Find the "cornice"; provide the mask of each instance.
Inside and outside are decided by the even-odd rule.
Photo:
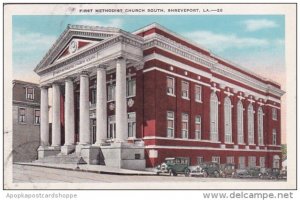
[[[216,62],[212,61],[214,60],[209,60],[205,58],[201,55],[199,54],[197,55],[193,52],[189,51],[181,45],[177,43],[177,46],[173,45],[175,44],[175,42],[171,42],[174,44],[170,44],[169,41],[162,37],[160,38],[156,37],[144,43],[144,49],[148,49],[154,47],[159,47],[165,50],[172,52],[173,54],[178,55],[185,58],[189,60],[191,60],[205,67],[209,68],[213,67],[213,66]]]
[[[161,35],[155,33],[150,35],[152,36],[145,37],[146,40],[144,44],[144,49],[148,49],[152,47],[158,47],[177,55],[205,66],[206,67],[211,69],[211,71],[240,82],[250,86],[263,92],[268,92],[277,96],[281,97],[285,92],[271,85],[258,80],[251,77],[245,74],[231,68],[221,64],[216,60],[200,53],[187,47],[165,37]],[[261,79],[260,75],[257,77]],[[256,76],[258,75],[252,74]],[[263,79],[266,80],[268,79]]]

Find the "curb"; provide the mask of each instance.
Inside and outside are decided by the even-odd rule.
[[[104,171],[100,171],[84,169],[69,168],[65,167],[48,166],[42,165],[38,165],[27,163],[13,163],[13,165],[22,165],[27,166],[42,167],[47,168],[58,169],[72,171],[85,172],[101,174],[118,175],[135,176],[157,176],[157,174],[155,173],[151,174],[137,173],[131,173],[123,172],[125,173],[118,172]]]

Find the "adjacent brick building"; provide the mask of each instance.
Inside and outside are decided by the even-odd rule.
[[[12,151],[13,158],[13,162],[25,162],[32,161],[37,159],[37,148],[39,147],[40,141],[40,90],[37,84],[32,83],[18,80],[13,80],[13,129],[13,153]]]

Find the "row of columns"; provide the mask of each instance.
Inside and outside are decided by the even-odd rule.
[[[116,67],[116,141],[121,142],[126,141],[127,137],[127,115],[126,92],[126,62],[124,58],[120,58],[115,61]],[[106,69],[103,67],[97,67],[97,74],[96,109],[96,140],[95,144],[99,145],[107,140],[107,103],[106,80]],[[80,76],[79,121],[79,145],[87,145],[91,144],[90,130],[89,121],[90,121],[89,114],[89,78],[88,74],[83,72]],[[74,136],[75,132],[74,103],[74,85],[72,79],[68,78],[65,81],[65,139],[65,146],[75,145]],[[52,83],[53,95],[53,101],[52,110],[53,114],[52,127],[52,146],[61,146],[60,101],[60,89],[57,83]],[[41,146],[49,146],[49,138],[48,99],[48,87],[41,87],[41,122],[40,126],[41,136]]]

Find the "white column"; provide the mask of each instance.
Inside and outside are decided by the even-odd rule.
[[[80,126],[79,132],[80,136],[80,140],[79,143],[82,144],[90,144],[91,142],[90,134],[89,117],[89,78],[87,74],[85,73],[84,73],[80,75],[80,118],[80,122],[79,126]]]
[[[126,63],[125,59],[121,58],[118,58],[116,62],[116,96],[115,100],[116,104],[116,114],[115,112],[116,120],[116,140],[120,142],[127,141],[128,135],[128,129],[127,110],[126,89]]]
[[[106,82],[106,69],[104,68],[99,68],[101,67],[97,68],[97,79],[96,104],[96,144],[101,144],[101,142],[104,142],[107,138],[107,101]]]
[[[54,83],[52,86],[53,94],[53,102],[52,109],[53,115],[52,113],[53,118],[52,127],[52,146],[61,146],[61,131],[60,112],[60,87],[58,84]]]
[[[74,145],[75,124],[74,123],[74,88],[72,79],[68,78],[67,78],[65,82],[65,145]]]
[[[41,121],[40,128],[41,146],[49,146],[49,121],[48,104],[48,88],[46,87],[41,87],[41,100],[40,111]]]

